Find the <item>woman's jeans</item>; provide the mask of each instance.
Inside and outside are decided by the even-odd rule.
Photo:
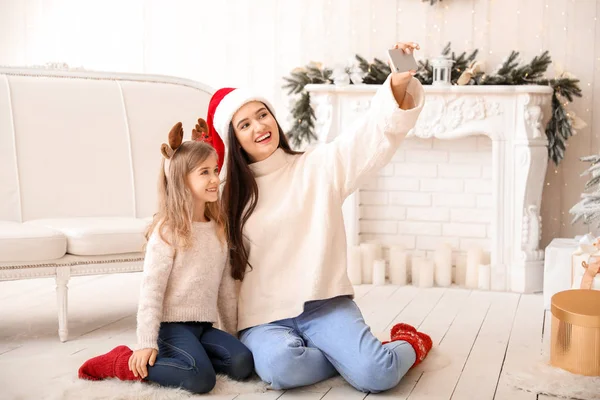
[[[331,299],[309,302],[305,304],[304,311],[300,316],[250,328],[241,332],[240,339],[253,353],[256,372],[263,381],[270,383],[274,389],[284,389],[313,384],[333,376],[338,373],[354,387],[360,391],[375,393],[387,390],[396,386],[416,360],[416,354],[409,342],[397,341],[384,345],[372,334],[355,302],[345,295]]]
[[[238,339],[227,333],[212,327],[210,323],[187,322],[185,323],[161,323],[158,341],[159,351],[154,366],[149,366],[147,380],[166,386],[183,388],[194,393],[206,393],[214,388],[216,381],[216,373],[225,374],[236,380],[242,380],[248,377],[253,371],[253,360],[250,351]]]

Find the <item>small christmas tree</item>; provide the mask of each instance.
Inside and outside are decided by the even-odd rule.
[[[581,158],[582,161],[591,163],[591,166],[581,175],[591,175],[591,177],[586,184],[584,188],[584,191],[581,196],[582,198],[576,205],[571,208],[570,213],[575,216],[572,222],[573,223],[583,219],[584,224],[600,226],[600,155],[595,155]]]

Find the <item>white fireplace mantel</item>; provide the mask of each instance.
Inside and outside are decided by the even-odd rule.
[[[449,87],[425,86],[426,99],[424,108],[415,127],[409,134],[422,138],[452,139],[472,135],[487,135],[492,141],[492,204],[491,242],[492,290],[523,292],[534,292],[542,289],[544,251],[539,249],[541,229],[540,204],[548,159],[547,144],[544,128],[549,117],[552,89],[545,86],[453,86]],[[370,108],[370,101],[379,85],[306,85],[316,114],[316,131],[321,142],[330,142]],[[358,245],[358,202],[355,193],[344,203],[344,215],[348,245]]]

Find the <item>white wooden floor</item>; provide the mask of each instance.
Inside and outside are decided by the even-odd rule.
[[[430,334],[439,353],[451,361],[447,367],[423,373],[411,371],[394,390],[378,395],[368,395],[343,387],[319,390],[308,388],[283,392],[233,396],[213,396],[222,399],[248,400],[253,399],[361,399],[368,397],[399,399],[477,399],[520,400],[551,399],[545,396],[513,389],[507,384],[505,374],[526,362],[537,359],[547,337],[543,338],[544,316],[541,296],[472,291],[456,288],[436,288],[420,290],[411,286],[399,287],[390,285],[377,287],[364,285],[356,287],[356,298],[367,322],[378,336],[399,321],[407,322]],[[54,283],[52,279],[6,282],[0,282],[0,389],[0,399],[8,393],[19,394],[25,399],[35,399],[74,376],[82,362],[119,344],[135,344],[135,312],[141,273],[73,278],[70,283],[69,296],[70,341],[63,343],[58,341]]]

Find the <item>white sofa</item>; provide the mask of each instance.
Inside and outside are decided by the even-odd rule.
[[[119,74],[43,68],[0,68],[0,281],[55,276],[57,285],[59,339],[64,342],[68,337],[67,310],[67,284],[71,276],[142,271],[144,232],[156,206],[156,186],[161,157],[160,148],[173,124],[182,120],[187,139],[198,117],[205,117],[212,89],[192,81],[168,77],[131,74]]]

